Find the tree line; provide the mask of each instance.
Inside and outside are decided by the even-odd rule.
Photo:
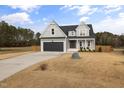
[[[4,21],[1,21],[0,24],[0,47],[18,47],[27,46],[36,45],[40,45],[40,38],[39,38],[41,34],[38,31],[35,35],[34,31],[33,31],[30,29],[23,28],[19,27],[16,27],[12,25],[10,25]],[[106,31],[107,32],[99,32],[95,33],[96,35],[96,45],[110,45],[114,47],[124,47],[124,35],[116,35]]]
[[[124,47],[124,35],[116,35],[106,31],[104,32],[97,32],[96,35],[96,45],[110,45],[114,47]]]
[[[34,31],[33,31],[30,29],[23,28],[19,27],[16,27],[12,25],[10,25],[4,21],[1,21],[0,24],[0,47],[17,47],[26,46],[30,46],[34,44],[38,45],[40,44],[40,40],[39,39],[40,33],[36,33],[35,35]]]

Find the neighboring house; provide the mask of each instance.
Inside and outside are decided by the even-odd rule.
[[[76,51],[80,50],[80,48],[86,49],[95,50],[95,35],[93,31],[92,25],[90,24],[86,24],[83,22],[82,22],[78,25],[72,25],[60,26],[54,21],[53,21],[49,23],[46,29],[45,29],[40,37],[41,39],[41,51],[56,51],[61,52]]]

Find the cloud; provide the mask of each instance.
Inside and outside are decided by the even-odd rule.
[[[14,9],[19,9],[26,12],[31,12],[35,10],[40,8],[40,6],[36,5],[11,5],[10,7]]]
[[[89,19],[89,16],[96,12],[97,12],[98,9],[95,7],[90,6],[86,5],[82,6],[74,5],[66,6],[68,5],[61,7],[60,10],[66,9],[64,10],[69,11],[74,11],[75,13],[74,9],[75,11],[76,9],[76,15],[80,17],[79,21],[80,20],[81,21],[85,21]],[[84,18],[84,16],[85,16],[85,17]]]
[[[47,18],[43,18],[42,20],[45,21],[47,21]]]
[[[71,11],[72,10],[76,10],[77,11],[77,15],[81,16],[86,15],[90,15],[96,12],[97,10],[96,6],[95,8],[87,5],[81,6],[69,5],[71,6],[64,6],[60,8],[60,10],[65,9],[67,9]]]
[[[60,10],[61,10],[71,7],[73,5],[65,5],[61,7],[60,6]]]
[[[49,19],[44,17],[43,19],[42,19],[45,25],[47,25],[49,23]]]
[[[4,16],[0,17],[0,20],[3,20],[7,22],[12,24],[16,24],[16,23],[20,24],[33,23],[29,17],[29,15],[28,14],[24,12],[19,12],[21,13],[15,13],[7,15],[2,15]]]
[[[99,20],[97,23],[93,23],[94,25],[94,31],[97,32],[103,31],[107,31],[111,32],[115,34],[121,34],[124,30],[124,12],[118,13],[122,8],[122,6],[116,5],[102,6],[103,7],[91,6],[86,5],[84,6],[76,6],[78,5],[74,6],[73,5],[69,6],[64,6],[60,9],[62,10],[63,9],[66,11],[73,11],[78,17],[79,15],[79,20],[81,21],[85,21],[89,20],[91,15],[95,13],[99,13],[103,12],[101,13],[107,17],[103,17],[105,18]],[[116,18],[109,15],[107,15],[112,13],[115,12],[117,16]]]
[[[119,13],[119,17],[123,18],[124,17],[124,13],[122,12],[123,13]]]
[[[111,32],[115,34],[121,34],[124,30],[124,13],[119,13],[117,18],[112,18],[109,16],[99,22],[95,24],[94,23],[94,28],[96,32],[107,31]]]
[[[107,6],[106,6],[103,8],[106,14],[107,14],[118,11],[122,9],[121,6],[117,5],[109,5]]]
[[[82,21],[86,21],[90,18],[88,17],[81,17],[80,19],[80,23]]]
[[[82,16],[83,15],[90,15],[96,12],[97,10],[97,8],[93,8],[90,6],[81,6],[77,8],[78,10],[78,15]]]

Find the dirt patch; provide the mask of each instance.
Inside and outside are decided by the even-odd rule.
[[[76,59],[71,59],[71,54],[65,54],[60,57],[60,56],[51,60],[51,59],[35,65],[28,68],[8,78],[1,82],[0,83],[1,84],[0,86],[3,87],[124,87],[124,67],[123,63],[124,61],[124,57],[120,55],[118,55],[111,53],[99,53],[95,52],[93,53],[80,53],[81,59],[75,60]],[[45,70],[42,70],[42,66],[44,68],[45,66]],[[119,65],[112,65],[114,64],[121,64]]]
[[[48,66],[47,64],[41,64],[43,65],[39,65],[41,66],[39,67],[41,71],[43,71],[47,70]]]
[[[121,62],[115,63],[113,64],[115,65],[119,65],[123,66],[124,65],[124,61]]]

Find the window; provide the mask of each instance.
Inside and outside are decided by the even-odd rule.
[[[54,29],[52,29],[52,35],[54,35]]]
[[[85,36],[85,33],[82,33],[81,31],[80,36]]]
[[[90,45],[90,41],[88,41],[88,48]]]
[[[82,31],[80,31],[80,36],[85,36],[85,31],[80,30]]]
[[[74,35],[74,32],[72,30],[72,35]]]
[[[80,36],[82,36],[82,30],[80,30]]]
[[[83,36],[85,36],[85,33],[83,33]]]
[[[75,31],[68,31],[68,36],[75,36]]]
[[[80,42],[80,46],[82,46],[82,42]]]
[[[82,36],[82,32],[81,31],[80,36]]]

